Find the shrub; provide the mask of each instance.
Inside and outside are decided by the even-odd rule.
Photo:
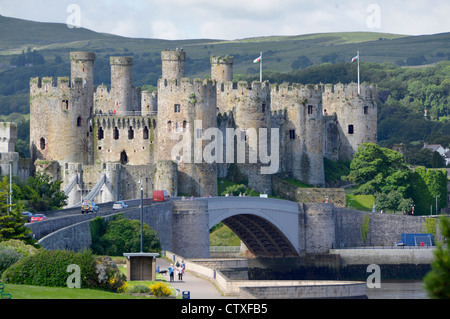
[[[50,251],[42,250],[35,254],[25,257],[6,270],[2,276],[2,280],[14,284],[22,284],[38,286],[63,287],[67,287],[67,280],[70,275],[67,271],[68,266],[74,264],[80,266],[81,278],[81,288],[96,288],[114,292],[123,292],[126,288],[126,276],[121,274],[119,270],[109,257],[100,257],[96,258],[91,251],[85,251],[77,253],[65,250],[61,251]]]
[[[96,261],[95,271],[97,275],[98,288],[114,292],[125,292],[126,288],[126,276],[120,272],[117,266],[110,257],[103,256],[97,258]]]
[[[145,285],[139,284],[129,288],[128,291],[130,293],[147,293],[147,295],[151,291],[149,287]]]
[[[22,258],[22,255],[17,252],[13,250],[7,249],[1,249],[0,252],[0,276],[5,270],[18,261]]]
[[[27,245],[23,242],[19,240],[10,240],[6,241],[0,242],[0,278],[4,271],[12,265],[17,262],[24,257],[28,256],[37,252],[36,248],[30,245]]]
[[[38,250],[38,249],[31,245],[28,245],[24,243],[24,242],[20,240],[16,240],[12,239],[7,241],[0,242],[0,250],[4,249],[8,249],[13,250],[20,254],[24,257],[26,257],[29,255],[35,254]]]
[[[150,290],[154,295],[158,297],[167,296],[171,295],[171,291],[169,287],[166,284],[162,283],[156,283],[150,286]]]
[[[2,280],[14,284],[21,284],[41,286],[59,287],[63,287],[67,286],[67,279],[70,274],[67,271],[67,267],[72,264],[79,265],[81,272],[81,287],[86,288],[95,286],[97,281],[95,277],[94,258],[93,254],[89,251],[78,253],[67,251],[49,251],[43,250],[35,254],[25,257],[5,271],[2,276]]]

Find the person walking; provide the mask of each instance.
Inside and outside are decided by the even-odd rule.
[[[180,264],[177,268],[178,278],[179,281],[182,281],[183,273],[183,269],[181,265]]]
[[[170,278],[170,282],[173,282],[174,280],[174,271],[173,264],[169,264],[171,265],[168,267]]]

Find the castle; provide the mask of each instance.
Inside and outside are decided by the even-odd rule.
[[[226,176],[231,171],[247,178],[249,187],[263,193],[271,193],[272,174],[261,174],[262,168],[275,164],[276,172],[321,188],[325,185],[324,158],[335,160],[351,159],[360,144],[377,141],[377,119],[376,86],[362,83],[359,95],[356,84],[318,85],[271,85],[267,82],[233,82],[233,57],[211,57],[211,78],[205,80],[184,78],[186,51],[176,49],[161,52],[162,74],[155,92],[142,91],[132,85],[132,59],[128,57],[111,57],[111,87],[94,86],[94,53],[74,52],[70,53],[71,77],[58,77],[56,84],[52,77],[34,78],[30,79],[30,154],[36,170],[46,169],[63,182],[64,190],[69,197],[69,206],[77,205],[83,198],[91,198],[99,202],[138,198],[141,190],[149,197],[155,189],[166,189],[171,195],[202,196],[219,194],[217,179]],[[214,127],[226,138],[230,128],[235,129],[232,141],[236,151],[232,163],[218,150],[226,148],[225,142],[206,134]],[[267,152],[261,154],[262,144],[255,143],[254,133],[259,134],[267,128]],[[204,153],[216,155],[217,162],[191,160]],[[237,160],[238,148],[245,146],[245,160]],[[261,155],[279,155],[271,158],[271,163],[261,161]],[[251,161],[259,145],[259,160]],[[192,138],[180,141],[183,134]],[[182,150],[174,153],[181,144]]]

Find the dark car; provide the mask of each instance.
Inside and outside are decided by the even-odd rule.
[[[26,211],[27,212],[22,212],[22,215],[25,219],[26,217],[26,219],[28,223],[31,222],[31,218],[34,216],[33,213]]]

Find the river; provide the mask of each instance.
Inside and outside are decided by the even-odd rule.
[[[423,287],[423,281],[393,281],[381,282],[381,288],[366,288],[366,294],[369,299],[429,299],[427,293]]]

